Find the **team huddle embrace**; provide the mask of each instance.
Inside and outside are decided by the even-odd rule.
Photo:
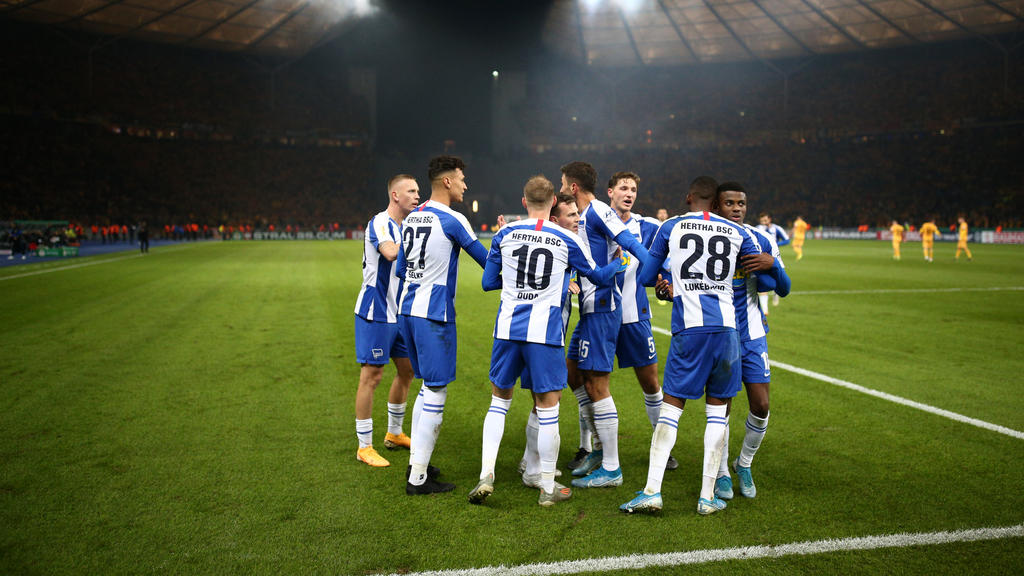
[[[523,485],[539,489],[538,504],[549,507],[572,497],[572,488],[595,489],[623,484],[618,445],[619,417],[608,381],[617,358],[620,368],[633,368],[643,393],[652,431],[647,485],[619,508],[628,513],[661,511],[663,504],[661,489],[665,472],[678,466],[671,453],[686,400],[705,398],[706,420],[702,482],[696,511],[705,515],[724,509],[734,493],[728,453],[728,428],[731,400],[745,386],[750,406],[741,453],[732,461],[742,495],[752,499],[756,494],[750,465],[768,426],[770,369],[766,341],[767,328],[757,293],[788,295],[790,284],[773,234],[744,224],[748,198],[741,184],[700,177],[693,181],[686,195],[689,212],[673,217],[646,218],[632,212],[641,178],[632,172],[617,172],[608,180],[608,203],[596,198],[596,169],[582,161],[562,166],[560,191],[545,176],[532,176],[524,186],[522,202],[528,218],[500,226],[488,250],[480,243],[465,217],[449,207],[466,194],[465,165],[457,156],[439,156],[429,162],[430,199],[421,203],[415,177],[398,174],[389,183],[389,207],[369,221],[364,247],[363,284],[355,309],[357,359],[362,366],[356,401],[357,458],[373,467],[390,465],[372,446],[372,397],[386,363],[393,361],[398,372],[389,391],[386,448],[409,448],[406,493],[412,495],[454,491],[430,462],[443,418],[448,383],[455,381],[457,340],[454,305],[460,251],[465,250],[483,269],[482,290],[500,290],[489,375],[493,394],[484,419],[480,481],[468,494],[469,502],[480,505],[495,491],[495,464],[516,382],[531,392],[533,404],[526,430],[526,448],[519,468]],[[579,407],[580,448],[567,466],[573,477],[569,487],[558,482],[559,418],[562,392],[568,385]],[[672,302],[671,344],[661,382],[646,287],[655,287],[658,298]],[[412,411],[411,437],[402,432],[408,392],[413,377],[423,380]],[[565,344],[574,295],[581,315],[569,343]]]

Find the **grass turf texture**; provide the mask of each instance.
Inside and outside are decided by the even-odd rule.
[[[1023,441],[775,369],[769,432],[754,463],[758,499],[735,498],[726,511],[705,518],[695,514],[702,456],[703,404],[692,401],[681,418],[675,454],[682,466],[664,477],[665,512],[659,517],[623,516],[616,508],[644,486],[651,430],[632,371],[615,371],[611,384],[620,416],[620,452],[626,483],[617,489],[576,490],[571,501],[543,510],[516,474],[530,400],[517,391],[498,458],[496,493],[482,506],[468,505],[465,496],[478,477],[482,422],[491,395],[487,375],[497,294],[479,291],[480,269],[464,256],[460,279],[458,380],[452,385],[434,461],[458,487],[454,493],[424,497],[404,496],[405,452],[385,452],[386,391],[394,370],[388,367],[374,404],[375,444],[393,466],[376,470],[356,461],[353,406],[359,367],[354,360],[352,308],[360,283],[361,242],[214,243],[162,248],[145,257],[105,256],[73,262],[117,261],[3,280],[42,269],[32,266],[0,269],[4,342],[0,364],[0,573],[358,574],[476,567],[809,541],[820,539],[1014,525],[1024,522],[1024,483],[1019,474]],[[1024,247],[973,245],[974,262],[953,262],[951,244],[937,244],[935,263],[922,262],[908,243],[902,262],[892,262],[888,242],[808,241],[800,263],[784,248],[796,291],[770,312],[772,359],[1022,431],[1024,414],[1019,394],[1024,292],[977,290],[1024,286]],[[1007,573],[1024,564],[1024,539],[691,566],[702,573],[945,572]],[[560,466],[576,452],[576,404],[568,394],[562,400]],[[731,451],[738,454],[747,404],[742,392],[735,402]],[[817,291],[963,288],[960,292],[840,294],[803,294]],[[654,326],[669,328],[670,307],[654,306]],[[663,364],[669,337],[655,334]],[[662,568],[628,573],[672,573]]]

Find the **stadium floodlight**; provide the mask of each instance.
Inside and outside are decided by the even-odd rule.
[[[472,206],[471,208],[473,213],[477,213],[479,208],[477,199],[472,202]]]
[[[499,73],[498,70],[493,70],[491,74],[492,74],[492,77],[496,79],[497,78],[499,77]]]

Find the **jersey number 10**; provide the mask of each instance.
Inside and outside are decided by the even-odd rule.
[[[544,290],[549,286],[554,260],[553,254],[547,248],[535,248],[531,255],[528,245],[523,245],[510,253],[517,258],[516,289],[525,289],[527,282],[534,290]],[[540,261],[543,256],[543,269],[538,277],[538,270],[541,266]]]

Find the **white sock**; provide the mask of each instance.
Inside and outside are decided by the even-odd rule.
[[[700,498],[710,500],[714,498],[714,485],[720,465],[722,448],[725,433],[727,405],[714,405],[706,404],[706,425],[704,439],[704,453],[702,483]]]
[[[491,402],[486,415],[483,426],[482,459],[480,478],[484,479],[489,475],[493,475],[498,451],[503,434],[506,417],[512,401],[511,399],[503,399],[492,395]]]
[[[547,493],[552,493],[554,489],[555,466],[560,443],[558,414],[560,405],[556,403],[553,407],[545,408],[537,408],[538,429],[537,446],[540,461],[541,487]]]
[[[414,485],[422,485],[427,479],[427,468],[433,452],[443,418],[443,412],[447,394],[447,387],[441,387],[435,390],[423,385],[416,405],[419,410],[418,419],[414,411],[415,429],[411,438],[410,461],[411,468],[409,482]]]
[[[662,391],[659,389],[658,393],[652,394],[644,393],[645,407],[647,415],[653,429],[657,424],[659,417],[663,395]]]
[[[531,410],[526,427],[526,448],[524,457],[526,465],[524,473],[530,475],[539,474],[541,465],[538,446],[539,424],[537,413]]]
[[[652,437],[650,452],[648,478],[644,493],[650,495],[660,492],[665,471],[665,467],[672,449],[676,441],[678,421],[684,410],[670,404],[662,402],[659,418]]]
[[[758,299],[760,308],[763,313],[768,313],[768,292],[764,293],[758,293]]]
[[[425,386],[421,386],[414,403],[412,414],[412,420],[410,430],[410,437],[414,437],[417,428],[419,417],[422,411],[422,404],[423,390],[427,388]],[[410,465],[414,457],[414,445],[411,440],[410,453]]]
[[[392,403],[388,402],[388,432],[392,434],[398,435],[402,434],[402,430],[403,426],[406,409],[406,403]]]
[[[765,418],[758,418],[752,413],[747,416],[745,427],[746,430],[742,447],[739,458],[739,466],[746,467],[750,467],[752,460],[760,445],[765,434],[770,413],[766,414]]]
[[[613,471],[619,469],[619,464],[617,440],[619,420],[613,398],[610,396],[592,404],[594,416],[594,423],[598,436],[601,440],[603,451],[602,467],[606,470]]]
[[[730,430],[729,423],[730,415],[726,415],[725,420],[725,428],[723,441],[722,456],[721,454],[718,477],[730,476],[728,465]]]
[[[364,448],[372,445],[372,435],[373,425],[372,418],[363,420],[357,419],[355,420],[356,426],[356,432],[359,444],[359,448]]]
[[[589,451],[592,450],[592,402],[589,397],[584,386],[578,388],[572,391],[576,397],[579,409],[579,420],[580,438],[579,447]]]

